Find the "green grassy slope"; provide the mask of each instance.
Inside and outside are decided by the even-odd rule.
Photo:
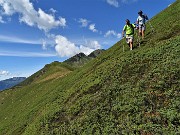
[[[146,38],[143,40],[140,48],[137,47],[137,43],[135,42],[135,49],[131,52],[123,40],[117,43],[111,48],[106,51],[101,55],[84,66],[73,71],[62,78],[48,80],[40,82],[44,78],[39,79],[28,85],[20,88],[16,88],[12,91],[8,90],[0,93],[0,134],[22,134],[26,135],[53,134],[103,134],[123,134],[162,135],[174,135],[180,133],[180,100],[179,98],[180,80],[180,17],[178,14],[180,11],[180,1],[176,1],[174,4],[150,20],[156,32],[151,32],[150,26],[147,22]],[[122,48],[123,44],[125,45],[125,53]]]
[[[50,80],[57,78],[62,77],[67,74],[73,71],[74,69],[76,69],[71,66],[65,63],[57,62],[53,62],[50,64],[48,64],[43,67],[45,68],[43,68],[34,74],[32,75],[23,82],[17,86],[15,87],[20,87],[26,85],[30,85],[28,84],[34,83]]]
[[[53,63],[47,65],[41,70],[36,73],[27,79],[22,83],[12,88],[14,90],[6,90],[0,93],[0,122],[1,120],[0,127],[0,134],[20,134],[25,129],[23,129],[26,124],[27,126],[29,122],[30,124],[34,118],[34,114],[41,110],[41,104],[45,105],[44,99],[48,99],[47,103],[49,100],[46,96],[51,92],[53,88],[55,88],[58,84],[54,85],[53,82],[58,79],[60,80],[62,78],[73,71],[75,69],[66,64],[57,62],[53,62]],[[38,113],[37,116],[39,116]]]

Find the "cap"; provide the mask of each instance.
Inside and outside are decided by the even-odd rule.
[[[142,14],[143,13],[141,9],[138,13],[138,14]]]

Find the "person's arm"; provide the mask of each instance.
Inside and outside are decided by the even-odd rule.
[[[133,28],[136,28],[136,25],[134,24],[132,24]]]
[[[139,15],[136,21],[136,24],[139,24]]]
[[[124,39],[124,29],[122,32],[122,36]]]
[[[126,30],[126,25],[125,25],[122,32],[122,36],[124,39],[124,34]]]

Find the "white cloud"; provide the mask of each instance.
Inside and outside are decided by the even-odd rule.
[[[60,35],[59,35],[57,36],[56,37],[55,42],[56,44],[55,49],[57,52],[59,56],[63,57],[68,56],[66,57],[71,56],[72,56],[78,53],[79,53],[79,49],[75,46],[75,44],[69,41],[68,40],[67,38]]]
[[[32,3],[28,0],[0,0],[0,6],[2,7],[3,11],[2,15],[10,16],[14,14],[14,13],[18,13],[20,15],[19,17],[19,21],[24,23],[30,26],[35,26],[42,30],[47,31],[48,31],[54,28],[61,26],[61,27],[65,27],[66,25],[66,19],[61,17],[58,18],[60,19],[55,19],[55,16],[52,14],[48,14],[46,13],[41,9],[39,7],[38,11],[35,10]],[[54,13],[56,11],[54,10],[53,10]],[[50,10],[52,11],[52,9]]]
[[[1,75],[6,76],[10,74],[9,71],[1,70],[0,72],[0,76],[3,76]]]
[[[3,6],[3,9],[4,13],[3,14],[7,15],[11,15],[15,12],[14,11],[10,3],[6,2],[8,1],[5,2],[5,0],[1,0],[0,3],[1,6]]]
[[[55,9],[51,8],[48,10],[54,14],[57,12]]]
[[[90,21],[86,19],[80,18],[78,22],[81,23],[81,27],[88,27],[90,31],[91,30],[92,32],[98,32],[98,30],[95,28],[95,24],[94,23],[89,25],[89,23]],[[99,32],[100,35],[102,32]],[[88,26],[89,25],[89,26]]]
[[[87,42],[83,45],[78,46],[73,43],[67,39],[67,38],[60,35],[57,35],[55,41],[56,42],[55,49],[59,56],[62,57],[70,57],[81,52],[86,53],[84,54],[88,55],[93,51],[100,48],[102,46],[97,42],[99,41],[93,41]]]
[[[113,35],[115,36],[116,34],[114,30],[110,30],[106,32],[105,37],[107,37]]]
[[[8,36],[0,35],[0,41],[6,42],[19,43],[32,44],[42,44],[42,41],[38,40],[30,40],[24,39],[17,37]]]
[[[42,40],[42,48],[43,50],[47,50],[47,44],[46,40]]]
[[[78,22],[81,23],[82,28],[83,27],[87,27],[89,22],[87,19],[80,18]]]
[[[59,20],[55,20],[54,16],[52,15],[47,14],[42,10],[39,8],[38,12],[38,16],[37,20],[34,20],[34,23],[37,23],[37,25],[39,29],[43,29],[43,30],[47,31],[53,28],[60,26],[64,27],[66,26],[66,22],[65,18],[60,17]],[[22,21],[25,22],[29,22],[23,19]]]
[[[137,2],[139,0],[106,0],[106,1],[108,4],[117,8],[119,7],[119,3],[128,4],[132,3],[133,2]]]
[[[0,51],[0,56],[8,56],[23,57],[54,57],[58,55],[52,53],[48,53],[34,52],[25,52],[11,51]]]
[[[95,24],[90,24],[89,26],[89,30],[94,31],[92,32],[97,32],[99,31],[95,28]]]
[[[82,52],[86,55],[88,55],[95,50],[88,47],[81,45],[79,48],[80,52]]]
[[[101,47],[101,45],[97,42],[99,41],[93,40],[85,40],[85,42],[84,46],[95,49],[96,51],[96,49],[100,49]]]
[[[115,7],[119,7],[119,4],[117,0],[106,0],[107,3]]]
[[[117,38],[121,38],[122,36],[122,34],[121,33],[117,33],[116,37],[117,35]]]
[[[116,33],[114,30],[110,30],[106,32],[104,36],[107,37],[114,36],[118,38],[121,38],[121,34],[120,33]]]
[[[24,39],[19,37],[15,37],[9,36],[0,35],[0,42],[16,43],[28,44],[33,45],[42,45],[42,49],[45,50],[49,49],[48,48],[48,46],[54,46],[54,42],[55,44],[54,40],[55,36],[52,34],[47,34],[46,36],[49,38],[41,39],[34,39],[28,40],[30,39]]]

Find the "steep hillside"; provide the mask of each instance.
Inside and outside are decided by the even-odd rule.
[[[32,83],[36,83],[50,80],[55,79],[61,78],[62,77],[73,71],[76,68],[74,68],[67,64],[60,62],[55,61],[50,64],[45,65],[44,68],[43,68],[34,74],[32,75],[23,82],[16,87],[18,87],[25,86],[23,85],[28,85]]]
[[[20,83],[26,79],[26,77],[14,77],[12,78],[0,81],[0,91],[3,90],[10,88]]]
[[[95,58],[101,54],[106,50],[102,49],[99,49],[97,50],[96,50],[89,54],[88,57],[93,58]]]
[[[13,134],[17,135],[22,134],[27,135],[52,134],[77,135],[84,134],[88,135],[93,134],[104,134],[141,135],[175,135],[180,133],[180,94],[179,92],[180,86],[180,17],[178,14],[180,11],[180,0],[176,2],[159,14],[150,20],[155,30],[153,33],[148,22],[147,27],[146,36],[142,43],[140,48],[135,41],[135,49],[130,51],[124,40],[117,43],[111,48],[95,59],[89,62],[82,67],[77,69],[63,77],[58,79],[54,78],[46,81],[40,81],[44,79],[42,78],[34,81],[28,85],[19,88],[15,88],[13,91],[7,90],[0,93],[0,134]],[[123,44],[125,47],[125,52],[123,52]]]
[[[98,50],[93,51],[90,55],[86,56],[84,53],[80,53],[72,57],[67,60],[63,61],[65,62],[60,62],[56,61],[46,65],[40,70],[28,78],[23,82],[16,87],[20,87],[25,85],[28,85],[34,82],[34,83],[43,82],[41,81],[46,81],[54,79],[62,78],[63,77],[77,68],[81,67],[85,64],[89,62],[91,60],[95,58],[105,51],[105,50],[102,49],[101,51],[100,49]]]

